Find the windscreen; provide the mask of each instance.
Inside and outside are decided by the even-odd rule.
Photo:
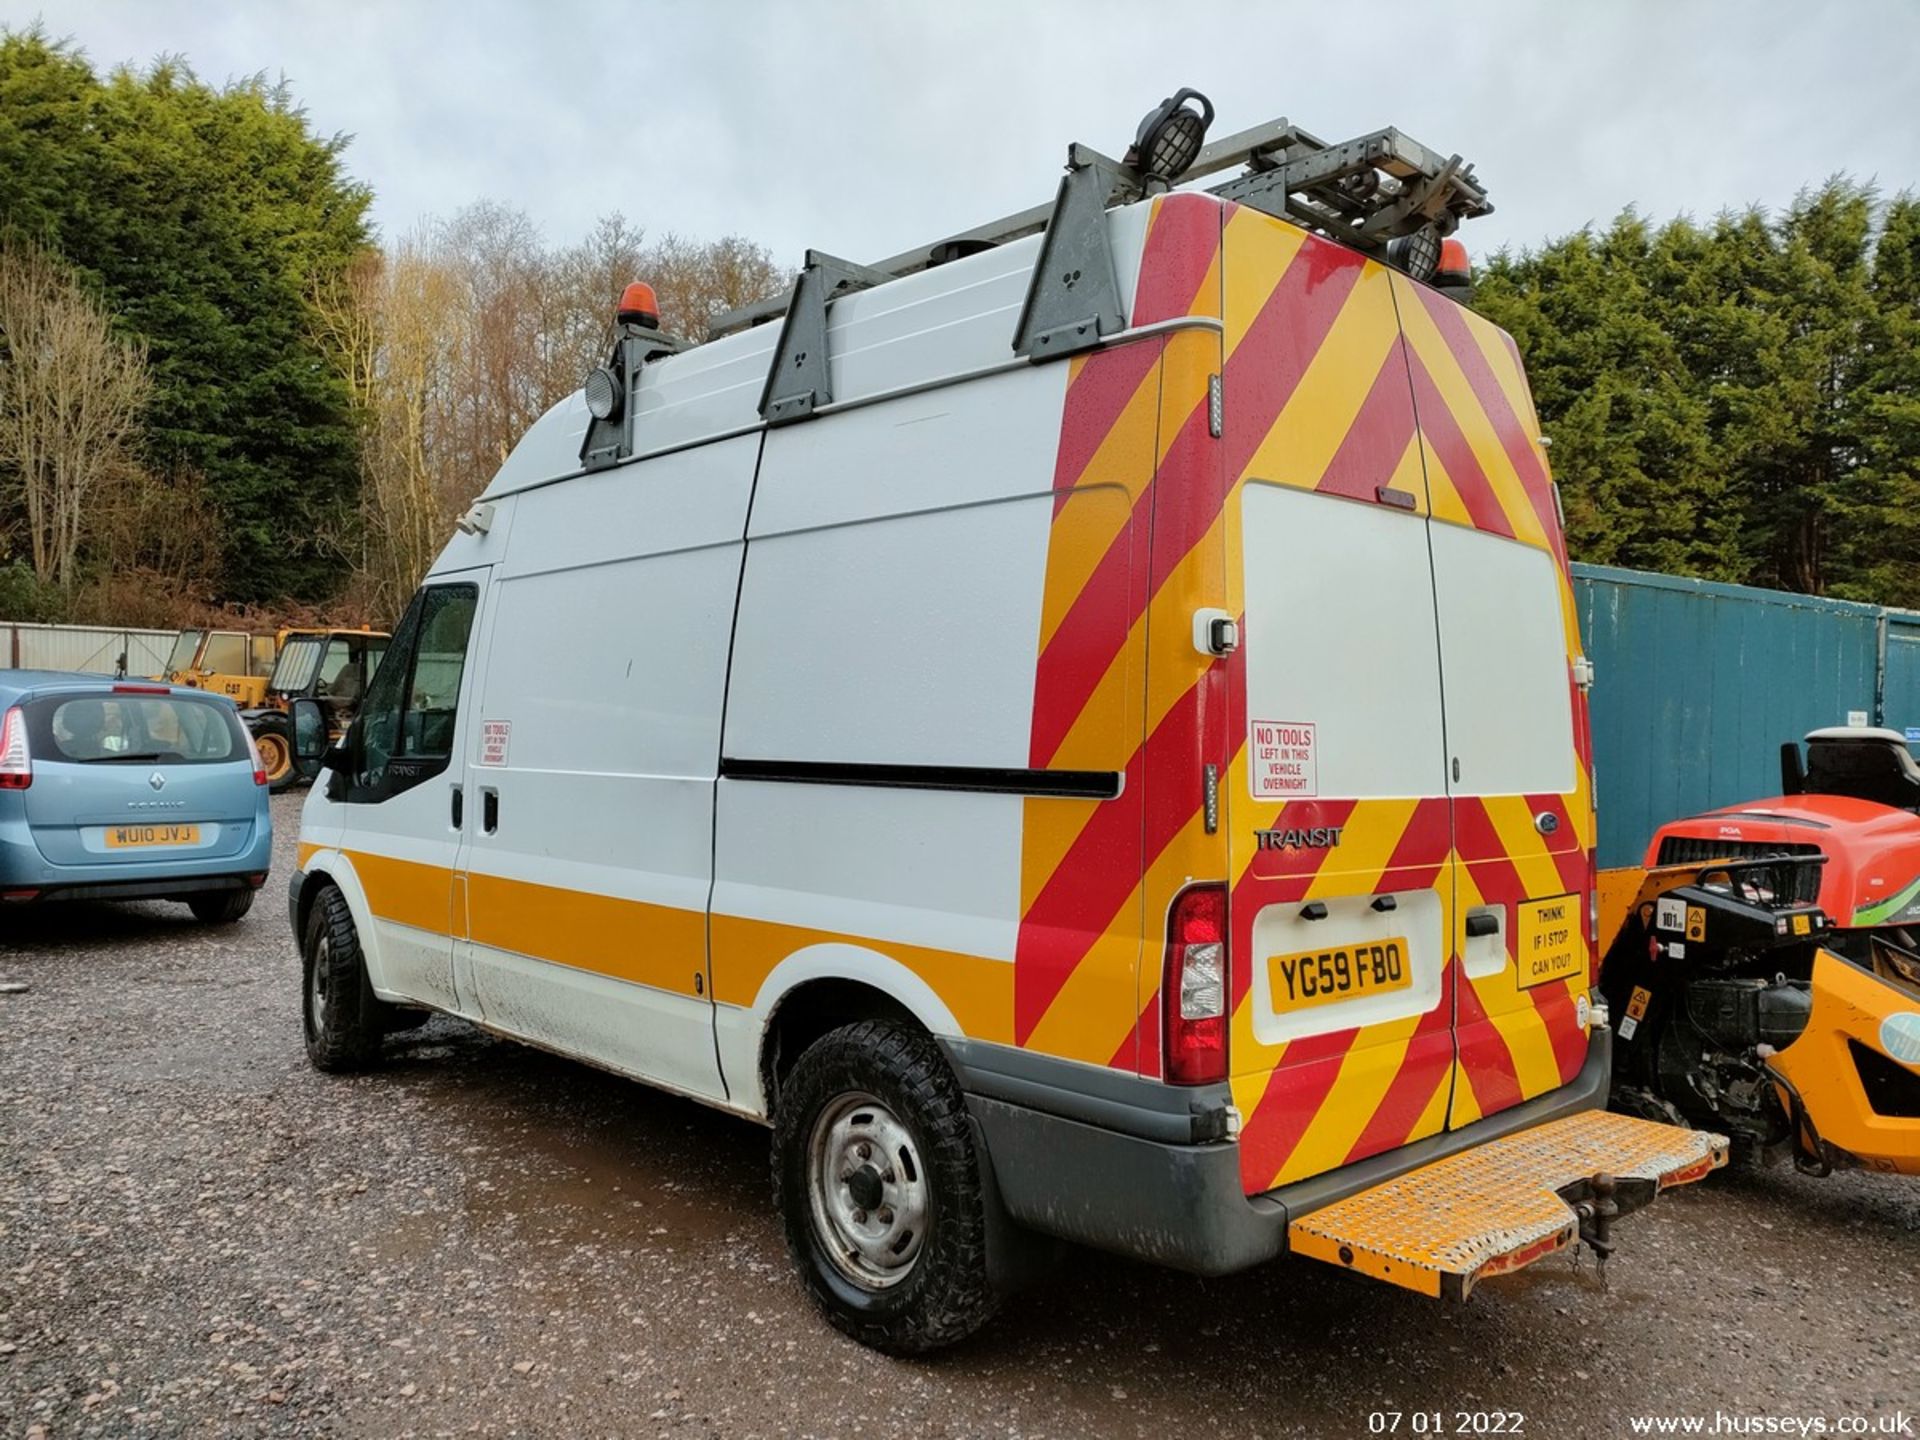
[[[324,649],[324,640],[318,637],[289,639],[281,652],[270,681],[270,687],[274,692],[289,693],[304,693],[313,680]]]
[[[166,664],[166,669],[169,673],[189,668],[198,649],[205,632],[201,630],[183,630],[177,637]]]
[[[174,696],[139,696],[115,693],[41,700],[28,709],[29,740],[34,756],[74,763],[210,764],[239,759],[246,753],[231,705]]]

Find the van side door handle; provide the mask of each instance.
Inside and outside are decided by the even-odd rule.
[[[451,787],[450,816],[451,827],[456,831],[462,829],[464,816],[463,795],[463,786],[456,784]]]
[[[488,834],[496,833],[499,822],[499,795],[496,789],[489,787],[482,787],[482,832]]]

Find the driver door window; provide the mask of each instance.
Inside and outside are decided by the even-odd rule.
[[[451,757],[464,664],[479,594],[474,584],[448,584],[421,590],[409,607],[366,694],[353,747],[353,764],[345,798],[349,803],[379,803],[446,771]]]

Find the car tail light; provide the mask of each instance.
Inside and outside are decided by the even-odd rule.
[[[253,781],[258,786],[264,786],[269,783],[265,767],[252,732],[243,730],[253,767]]]
[[[1223,1081],[1228,1074],[1228,1005],[1229,985],[1226,887],[1219,885],[1190,886],[1176,897],[1169,916],[1162,995],[1165,1030],[1165,1077],[1174,1084],[1199,1084]]]
[[[0,789],[26,789],[32,783],[32,766],[27,737],[25,717],[22,709],[17,706],[8,709],[0,723]]]

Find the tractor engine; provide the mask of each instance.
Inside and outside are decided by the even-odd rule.
[[[1616,1020],[1616,1107],[1654,1118],[1727,1132],[1744,1149],[1763,1151],[1791,1138],[1794,1122],[1769,1058],[1799,1038],[1811,1016],[1810,974],[1815,946],[1831,927],[1816,905],[1822,856],[1762,858],[1659,872],[1650,877],[1665,887],[1637,906],[1609,951],[1601,985]]]

